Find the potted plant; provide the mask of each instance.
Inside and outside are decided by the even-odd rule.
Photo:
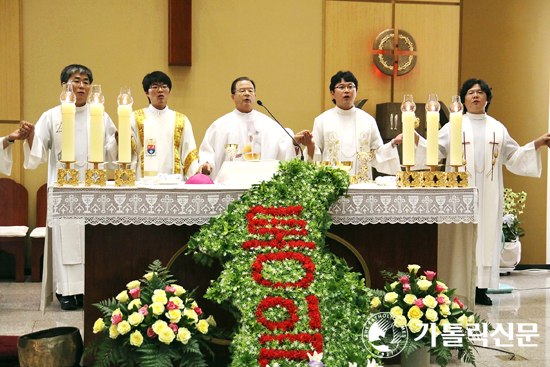
[[[502,272],[508,272],[514,269],[521,259],[521,243],[519,238],[525,236],[525,230],[520,226],[523,221],[519,220],[518,216],[523,213],[523,211],[527,194],[524,191],[516,193],[511,188],[504,188],[504,194],[503,217],[503,249],[501,253],[500,267]]]

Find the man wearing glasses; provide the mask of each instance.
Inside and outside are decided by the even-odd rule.
[[[63,310],[73,310],[83,305],[84,281],[84,226],[75,221],[70,220],[52,228],[52,250],[53,258],[44,257],[45,274],[53,268],[53,283],[56,294]],[[43,113],[33,131],[30,123],[24,122],[21,128],[29,134],[24,144],[24,152],[25,156],[24,167],[28,169],[34,169],[40,164],[48,161],[48,187],[57,179],[57,165],[62,155],[62,110],[60,105]],[[92,71],[83,65],[73,64],[64,68],[61,74],[61,85],[71,83],[76,96],[75,131],[74,141],[76,142],[74,150],[75,163],[73,167],[79,170],[79,181],[84,181],[89,151],[90,108],[87,101],[93,79]],[[115,138],[116,128],[108,114],[104,112],[103,117],[104,139],[104,156],[106,162],[116,161],[118,154],[118,146]],[[46,282],[43,307],[53,292],[51,283]]]
[[[288,160],[297,157],[292,140],[277,123],[262,113],[253,109],[256,101],[255,84],[249,77],[241,77],[232,82],[231,89],[231,97],[235,104],[236,109],[216,120],[208,129],[200,147],[200,165],[199,172],[210,175],[214,181],[224,162],[229,159],[225,152],[225,144],[238,144],[240,153],[235,160],[250,160],[254,159],[269,160]]]
[[[336,106],[317,117],[314,122],[313,135],[306,131],[299,132],[295,138],[298,142],[305,145],[308,157],[315,161],[330,161],[334,164],[343,161],[353,161],[352,174],[356,174],[357,160],[357,152],[362,151],[367,152],[374,151],[375,155],[371,165],[381,172],[393,174],[400,170],[400,163],[396,146],[402,142],[402,135],[400,134],[390,142],[384,145],[375,120],[371,115],[354,106],[358,85],[358,81],[350,71],[340,71],[331,78],[330,93]]]
[[[143,155],[144,149],[144,120],[157,122],[157,136],[156,149],[158,156],[158,173],[175,174],[181,174],[184,178],[188,178],[196,173],[198,166],[198,154],[191,124],[186,115],[168,108],[167,104],[172,88],[171,80],[164,72],[156,71],[145,76],[142,82],[143,89],[150,103],[149,107],[133,111],[131,120],[132,134],[136,144],[133,148],[133,152],[137,160],[137,178],[144,177]]]

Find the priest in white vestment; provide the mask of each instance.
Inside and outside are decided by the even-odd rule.
[[[133,149],[133,160],[137,161],[136,176],[138,180],[144,176],[144,121],[153,121],[157,123],[157,141],[156,148],[158,160],[158,173],[173,174],[180,174],[184,180],[195,174],[198,168],[198,154],[191,124],[188,118],[183,114],[170,109],[167,105],[172,87],[171,79],[164,72],[156,71],[145,76],[142,82],[144,91],[150,103],[149,107],[133,111],[131,119],[132,136],[135,142]]]
[[[240,154],[236,156],[235,161],[244,161],[247,157],[264,160],[289,160],[296,157],[296,153],[292,139],[279,124],[264,114],[253,109],[256,100],[255,85],[253,81],[246,77],[240,77],[233,82],[231,88],[231,96],[235,104],[235,110],[217,119],[208,129],[199,150],[200,164],[199,172],[209,175],[214,181],[224,162],[230,161],[225,151],[225,144],[238,144]]]
[[[499,274],[500,254],[502,247],[503,189],[503,164],[511,172],[522,176],[540,177],[542,168],[540,151],[537,149],[550,140],[550,134],[545,134],[524,146],[520,146],[509,134],[504,125],[486,114],[492,98],[492,91],[485,81],[477,79],[470,79],[463,84],[461,91],[461,98],[464,102],[464,112],[462,126],[466,165],[465,169],[469,175],[469,185],[477,187],[479,191],[479,218],[475,250],[468,254],[469,250],[454,248],[444,249],[440,246],[450,243],[449,238],[457,236],[458,228],[452,225],[443,228],[439,235],[440,252],[442,256],[447,256],[448,271],[450,277],[459,277],[471,268],[476,279],[476,304],[492,305],[491,299],[486,295],[487,288],[499,289]],[[439,156],[444,159],[450,155],[450,122],[439,130]],[[422,138],[419,144],[419,149],[426,153],[426,140]],[[459,287],[452,280],[443,278],[452,287]],[[469,258],[474,264],[467,264]],[[462,281],[457,278],[457,284]]]
[[[62,308],[66,310],[72,310],[83,304],[84,285],[84,224],[74,220],[66,220],[52,227],[52,249],[48,248],[48,239],[46,243],[44,261],[43,294],[41,309],[44,309],[51,300],[52,292],[55,291]],[[62,154],[62,119],[61,106],[59,105],[43,113],[36,125],[34,132],[30,134],[24,145],[25,160],[23,165],[27,169],[35,169],[41,163],[48,162],[48,186],[52,185],[57,179],[57,171]],[[72,83],[74,92],[76,96],[75,131],[74,168],[78,169],[80,182],[85,181],[85,172],[90,151],[90,109],[87,100],[93,78],[91,70],[84,66],[75,64],[67,66],[61,73],[61,84]],[[115,136],[116,128],[108,114],[104,112],[103,116],[104,140],[104,162],[112,162],[117,160],[118,152],[118,146]]]
[[[295,139],[306,146],[304,154],[314,161],[329,161],[334,164],[343,161],[352,161],[353,165],[350,173],[355,174],[358,168],[357,153],[374,151],[374,158],[370,165],[382,173],[395,174],[400,170],[400,162],[396,146],[402,142],[402,134],[397,135],[391,142],[384,144],[374,118],[362,110],[355,107],[354,102],[357,94],[358,82],[354,75],[349,71],[340,71],[331,78],[330,93],[336,106],[320,115],[315,119],[312,135],[307,130],[296,134]]]
[[[15,140],[23,140],[27,138],[30,130],[34,128],[33,124],[28,124],[28,130],[24,129],[26,128],[25,122],[23,122],[22,127],[16,130],[10,134],[4,137],[0,137],[0,173],[9,176],[11,175],[11,173],[13,162],[13,145],[15,142]]]

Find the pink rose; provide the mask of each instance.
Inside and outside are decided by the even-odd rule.
[[[116,314],[112,316],[112,324],[115,325],[116,325],[122,321],[122,315],[120,314]]]
[[[149,306],[145,305],[139,309],[138,312],[140,314],[144,316],[147,316],[148,314],[148,307]]]
[[[195,313],[199,316],[202,314],[202,310],[198,307],[195,307],[194,309]]]
[[[149,338],[153,338],[156,337],[157,334],[153,331],[152,327],[149,327],[147,330],[147,335]]]
[[[130,294],[134,299],[139,298],[140,298],[141,292],[140,288],[138,287],[134,287],[136,288],[132,288],[129,292]]]
[[[437,284],[435,289],[437,293],[440,293],[446,290],[446,287],[443,286],[439,284]]]
[[[464,306],[462,302],[457,298],[454,298],[453,302],[457,304],[460,308],[463,308]]]
[[[176,290],[175,288],[170,286],[166,286],[165,291],[168,292],[175,294]]]
[[[176,323],[172,323],[168,325],[173,331],[176,335],[178,331],[178,327]]]
[[[403,291],[410,291],[411,289],[411,287],[409,283],[405,283],[404,285],[403,283]]]
[[[432,281],[436,274],[436,272],[430,271],[424,271],[424,273],[426,276],[427,280]]]
[[[410,283],[409,282],[409,276],[407,275],[405,275],[398,279],[403,285]]]
[[[424,306],[423,298],[417,298],[419,299],[415,299],[414,302],[415,305],[420,308],[423,308]]]
[[[436,301],[441,305],[446,303],[446,301],[444,297],[436,297]]]
[[[175,310],[179,308],[173,301],[169,301],[166,306],[167,310]]]

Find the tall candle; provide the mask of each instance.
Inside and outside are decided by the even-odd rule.
[[[90,106],[90,162],[104,162],[104,156],[103,127],[103,116],[104,108],[103,104],[99,103],[91,103]]]
[[[158,176],[158,154],[157,149],[158,129],[158,125],[157,121],[151,120],[153,121],[145,120],[144,123],[144,148],[144,169],[143,176]]]
[[[451,126],[450,137],[450,165],[462,165],[463,158],[462,151],[462,112],[450,112],[450,122]]]
[[[411,111],[402,112],[403,143],[403,165],[408,166],[414,166],[415,162],[415,136],[414,131],[415,113]]]
[[[75,150],[75,139],[74,141],[75,130],[74,126],[75,120],[75,116],[76,108],[74,103],[62,103],[61,108],[62,106],[62,156],[61,160],[67,162],[73,162],[75,158],[74,152]]]
[[[132,109],[131,105],[119,105],[118,108],[118,158],[120,162],[131,162],[131,125],[130,120]]]
[[[434,166],[438,164],[438,141],[439,119],[439,112],[435,111],[427,111],[427,155],[426,164],[430,166]]]

